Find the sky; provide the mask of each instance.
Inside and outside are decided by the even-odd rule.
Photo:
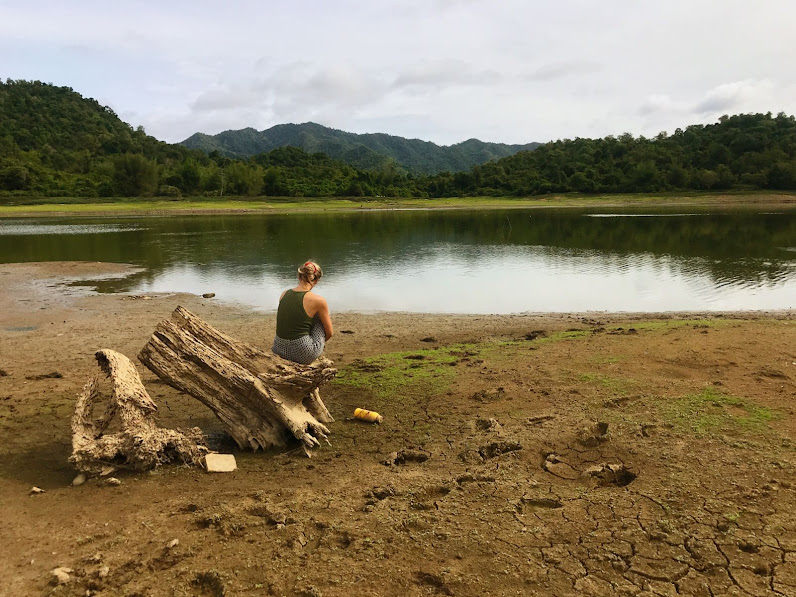
[[[110,107],[124,120],[165,141],[178,142],[193,134],[251,127],[261,130],[277,124],[310,121],[356,133],[381,132],[448,145],[469,139],[515,143],[630,133],[649,136],[693,124],[714,122],[723,114],[766,112],[796,114],[796,2],[789,0],[433,0],[149,1],[38,1],[0,0],[0,77],[43,81],[67,86]]]

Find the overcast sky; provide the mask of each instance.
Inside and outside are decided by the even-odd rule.
[[[796,115],[796,1],[792,0],[381,0],[206,1],[202,0],[50,1],[0,0],[0,78],[41,80],[70,87],[113,108],[126,121],[165,141],[177,142],[198,131],[212,133],[251,126],[260,130],[280,123],[312,121],[352,132],[382,132],[450,144],[470,138],[513,143],[630,133],[652,135],[690,124],[712,122],[725,113],[781,111]]]

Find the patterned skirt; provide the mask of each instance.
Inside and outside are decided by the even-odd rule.
[[[274,354],[291,361],[302,364],[310,364],[320,356],[325,347],[325,331],[319,318],[315,316],[312,326],[308,335],[291,340],[286,340],[279,337],[275,336],[272,348]]]

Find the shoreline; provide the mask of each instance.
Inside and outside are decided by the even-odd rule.
[[[108,202],[59,202],[42,203],[0,204],[0,218],[54,216],[117,216],[138,215],[143,216],[237,214],[279,214],[325,212],[425,210],[587,208],[692,207],[716,208],[725,206],[738,209],[767,207],[791,209],[796,207],[796,193],[764,193],[661,195],[608,195],[591,197],[558,195],[531,198],[491,197],[422,199],[400,198],[357,199],[311,198],[303,201],[228,199],[143,200]]]
[[[0,263],[0,278],[5,290],[0,292],[0,311],[9,316],[15,312],[10,295],[17,294],[16,302],[28,302],[45,301],[49,304],[71,305],[77,300],[103,297],[133,300],[139,299],[160,301],[180,299],[192,302],[211,302],[220,308],[257,317],[275,317],[276,309],[262,310],[237,301],[220,298],[204,299],[202,295],[184,292],[98,292],[90,282],[125,278],[145,270],[141,266],[125,263],[85,261],[52,261],[38,262]],[[533,319],[562,320],[602,318],[611,321],[724,319],[796,319],[796,308],[780,309],[720,310],[716,311],[694,310],[650,311],[526,311],[506,313],[479,313],[400,311],[335,311],[336,317],[398,318],[489,319]],[[86,284],[74,285],[78,281]]]

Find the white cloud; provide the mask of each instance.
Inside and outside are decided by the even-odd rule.
[[[721,84],[710,90],[706,94],[697,104],[694,109],[696,113],[706,115],[713,115],[720,113],[736,112],[751,109],[763,110],[765,106],[770,104],[776,87],[770,80],[744,80]]]

